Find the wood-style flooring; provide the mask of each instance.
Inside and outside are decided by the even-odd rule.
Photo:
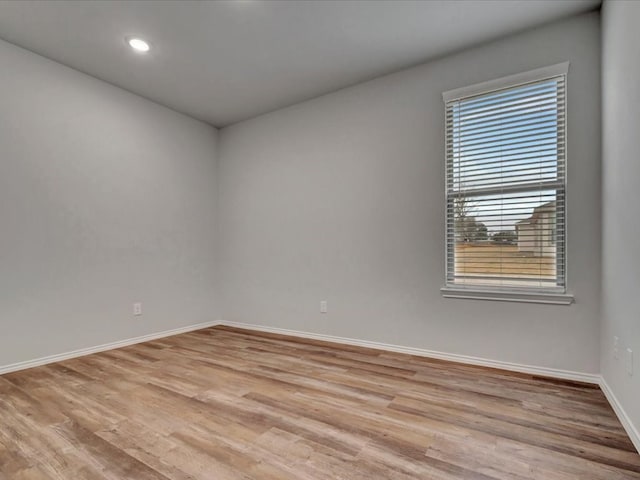
[[[640,479],[640,457],[598,387],[394,353],[224,327],[212,328],[0,376],[0,479],[122,480],[127,479],[296,480],[457,479],[492,480],[607,480]]]

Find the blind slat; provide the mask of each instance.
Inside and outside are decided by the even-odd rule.
[[[494,151],[502,151],[529,148],[532,146],[539,146],[544,145],[557,144],[557,133],[554,129],[544,133],[537,133],[526,136],[521,135],[514,138],[515,141],[508,141],[509,139],[498,138],[492,139],[488,139],[483,143],[478,143],[470,145],[458,146],[452,145],[449,151],[454,154],[462,151],[466,154],[475,156],[475,152],[481,152],[486,153]]]
[[[456,135],[457,142],[471,142],[479,139],[484,140],[491,137],[491,135],[496,136],[501,135],[504,139],[508,136],[518,136],[522,131],[550,130],[556,129],[561,130],[564,128],[564,121],[552,124],[550,120],[540,122],[540,118],[533,121],[522,121],[515,125],[508,125],[509,128],[499,125],[495,128],[489,130],[484,127],[466,130],[464,134],[461,133]],[[453,134],[447,132],[447,141],[453,141]],[[527,130],[525,129],[532,126],[536,128],[530,128]]]
[[[525,85],[518,87],[510,92],[505,90],[501,90],[502,93],[480,95],[476,97],[470,97],[449,102],[446,103],[447,108],[457,108],[462,110],[473,109],[479,109],[487,105],[493,105],[528,97],[534,96],[551,88],[549,84],[545,85],[541,84],[527,86]],[[565,87],[565,83],[564,79],[557,78],[556,83],[556,91],[564,91]]]
[[[455,122],[464,126],[469,126],[476,123],[490,121],[503,120],[512,116],[522,116],[533,115],[545,112],[551,113],[556,111],[558,106],[563,106],[565,101],[558,101],[556,93],[551,97],[529,99],[519,104],[511,104],[506,107],[502,105],[498,107],[480,112],[474,112],[464,113],[457,110],[451,110],[447,112],[446,118],[448,123]]]

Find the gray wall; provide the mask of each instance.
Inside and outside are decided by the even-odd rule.
[[[638,249],[640,234],[640,190],[637,185],[640,178],[640,90],[640,58],[639,54],[640,38],[640,2],[606,1],[603,8],[603,234],[602,363],[602,374],[636,427],[640,429],[640,253]],[[634,353],[634,376],[626,375],[625,355],[623,351],[631,347]],[[613,356],[613,336],[618,336],[620,340],[618,361]]]
[[[532,365],[594,373],[599,371],[600,223],[600,51],[599,13],[580,16],[343,90],[221,130],[219,149],[220,254],[222,318],[229,320],[363,339]],[[568,268],[570,289],[578,302],[571,307],[467,300],[442,299],[439,291],[444,277],[444,134],[443,91],[567,60],[571,61],[568,92],[569,102]],[[319,301],[328,300],[329,314],[319,314]]]
[[[0,40],[0,366],[49,355],[216,319],[219,314],[213,290],[215,273],[215,154],[217,131],[211,127]],[[143,316],[132,316],[132,302],[143,301]]]

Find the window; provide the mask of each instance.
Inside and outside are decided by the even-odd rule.
[[[443,94],[446,107],[446,286],[443,290],[444,296],[460,296],[509,300],[570,303],[571,298],[566,295],[565,191],[566,181],[566,76],[568,64],[562,64]]]

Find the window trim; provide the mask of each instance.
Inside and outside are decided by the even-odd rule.
[[[542,290],[504,287],[498,288],[488,286],[458,287],[447,283],[447,252],[446,247],[448,240],[447,231],[445,227],[445,285],[440,289],[443,298],[448,298],[518,302],[560,305],[569,305],[574,303],[574,296],[568,292],[567,257],[567,217],[565,213],[564,228],[565,243],[564,250],[564,288],[555,292],[551,290]],[[515,74],[443,92],[442,97],[445,104],[473,96],[489,94],[499,90],[516,87],[533,82],[543,81],[552,78],[563,75],[567,78],[570,61],[560,63]],[[567,134],[565,130],[565,161],[564,190],[566,203],[567,179]],[[567,86],[565,82],[565,119],[567,111]],[[446,183],[447,179],[445,174],[445,201],[448,200],[447,188]],[[445,125],[445,139],[447,130]],[[567,207],[565,202],[565,212]]]
[[[574,295],[566,293],[546,293],[530,291],[512,291],[505,288],[501,290],[491,289],[483,289],[478,287],[472,288],[458,288],[450,286],[445,286],[440,289],[443,298],[504,301],[512,302],[545,304],[562,305],[571,305],[574,301]]]
[[[524,72],[519,73],[451,90],[442,93],[443,100],[445,103],[476,95],[486,94],[503,89],[516,87],[528,83],[540,81],[562,75],[567,75],[570,62],[565,62]]]

